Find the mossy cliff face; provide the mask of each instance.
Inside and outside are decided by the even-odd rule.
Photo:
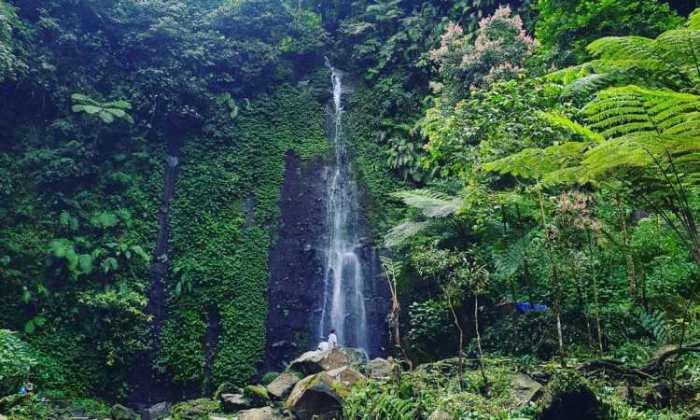
[[[180,171],[172,213],[171,278],[168,290],[169,302],[168,319],[162,331],[162,349],[159,364],[182,388],[197,392],[225,381],[243,385],[255,373],[264,356],[267,310],[268,254],[278,230],[280,193],[285,175],[285,158],[290,151],[303,160],[324,154],[328,149],[323,130],[323,109],[312,88],[287,86],[275,90],[274,94],[252,101],[231,124],[224,122],[209,128],[211,136],[189,140],[181,152]]]

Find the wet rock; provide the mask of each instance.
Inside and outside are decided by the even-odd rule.
[[[340,349],[335,349],[328,351],[311,351],[303,354],[289,365],[289,370],[302,373],[304,375],[312,375],[323,371],[336,369],[350,364],[351,360],[350,356]]]
[[[346,387],[350,387],[356,383],[367,380],[367,377],[366,377],[356,370],[348,366],[345,366],[340,368],[332,370],[326,372],[326,374],[332,378],[334,382],[338,383]]]
[[[133,410],[120,404],[115,404],[111,409],[110,415],[113,420],[139,420],[140,416]]]
[[[543,387],[541,384],[535,381],[527,375],[523,374],[516,374],[511,381],[511,385],[515,401],[519,407],[526,405],[529,403],[534,401],[541,396]]]
[[[286,402],[286,407],[290,410],[301,420],[310,420],[313,418],[319,420],[329,420],[340,417],[342,413],[342,399],[336,391],[343,386],[337,387],[333,378],[324,372],[304,378],[296,384],[289,397]]]
[[[172,405],[168,402],[163,402],[156,404],[147,409],[143,413],[143,420],[161,420],[167,418],[170,414],[171,409]]]
[[[357,364],[361,364],[363,365],[368,363],[368,358],[366,352],[360,349],[346,347],[342,347],[338,350],[340,350],[346,354],[350,359],[350,364],[356,365]]]
[[[271,398],[278,400],[281,400],[287,397],[292,390],[294,386],[299,382],[299,378],[294,374],[290,372],[285,372],[281,374],[269,384],[267,385],[266,389]]]
[[[539,418],[542,420],[595,420],[603,418],[603,413],[602,406],[593,392],[582,377],[577,373],[573,371],[564,371],[558,373],[547,385],[544,390],[544,395],[539,403],[541,408]]]
[[[368,362],[366,367],[367,371],[369,377],[375,379],[388,379],[393,377],[396,371],[396,364],[392,361],[381,358],[377,358]]]
[[[265,387],[258,385],[249,385],[244,388],[243,394],[251,403],[251,407],[261,407],[267,405],[270,399],[270,397]]]
[[[277,420],[283,418],[280,413],[276,411],[270,407],[265,407],[263,408],[259,408],[243,411],[238,414],[239,415],[238,420]]]
[[[446,412],[441,410],[435,410],[428,418],[428,420],[453,420],[452,416]]]
[[[224,412],[229,413],[235,412],[247,409],[252,407],[251,401],[247,398],[240,394],[222,394],[220,398]]]

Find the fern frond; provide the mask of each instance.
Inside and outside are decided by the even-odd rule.
[[[660,52],[661,57],[669,62],[690,63],[694,63],[694,59],[700,51],[700,30],[684,29],[677,29],[664,32],[656,39],[657,48]]]
[[[615,138],[641,132],[652,131],[659,135],[671,133],[675,134],[690,135],[700,130],[697,113],[700,112],[700,96],[669,91],[648,89],[635,86],[624,86],[626,87],[610,88],[598,93],[595,99],[585,106],[583,110],[590,127],[599,131],[607,138]]]
[[[495,261],[495,266],[498,274],[506,278],[513,276],[518,271],[526,257],[530,245],[531,239],[530,235],[527,234],[520,237],[514,241],[510,241],[507,248],[502,252],[497,254]]]
[[[610,140],[588,151],[583,162],[592,178],[599,178],[612,171],[623,167],[628,168],[643,168],[652,166],[659,162],[665,162],[667,154],[674,155],[682,155],[700,151],[700,137],[695,136],[675,137],[669,137],[650,132],[645,133],[637,133]]]
[[[524,179],[541,179],[549,174],[567,167],[575,166],[581,158],[584,150],[590,145],[584,142],[568,142],[562,144],[550,146],[544,149],[532,148],[525,149],[520,152],[495,161],[486,163],[482,167],[485,171],[507,174]]]
[[[391,248],[396,247],[402,244],[407,240],[415,236],[427,228],[431,224],[428,222],[419,222],[409,221],[400,224],[392,228],[385,236],[384,240],[386,248]]]
[[[586,96],[592,95],[593,93],[611,85],[615,79],[615,75],[612,73],[607,73],[604,72],[600,73],[594,73],[580,78],[566,85],[562,93],[564,97],[570,97],[579,95]]]
[[[700,30],[700,8],[698,8],[693,11],[689,17],[687,22],[687,26],[689,29],[696,30]]]
[[[575,134],[577,134],[594,143],[601,143],[606,139],[599,134],[561,114],[550,112],[543,112],[539,111],[537,115],[543,120],[554,126],[560,127],[566,129]]]
[[[400,199],[408,206],[421,210],[424,216],[430,218],[440,218],[449,216],[455,213],[462,207],[463,199],[460,197],[456,197],[430,190],[423,189],[421,190],[404,191],[391,194],[395,197]]]
[[[627,36],[623,37],[605,37],[597,40],[588,45],[587,50],[593,55],[605,60],[623,60],[627,59],[640,60],[653,60],[658,58],[656,47],[655,40],[649,38],[638,36]]]

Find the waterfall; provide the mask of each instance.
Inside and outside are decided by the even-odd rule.
[[[357,202],[357,190],[352,178],[351,165],[343,130],[343,73],[335,68],[326,59],[326,64],[331,70],[333,94],[332,123],[330,136],[335,150],[335,166],[331,169],[327,184],[327,207],[326,224],[328,233],[325,254],[323,303],[319,328],[319,339],[325,339],[331,329],[335,329],[340,345],[359,348],[369,351],[367,316],[365,297],[365,274],[361,254],[359,208]]]

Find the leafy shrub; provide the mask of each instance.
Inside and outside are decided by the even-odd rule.
[[[7,395],[16,392],[20,385],[31,378],[34,369],[38,366],[38,361],[27,344],[21,340],[12,332],[8,330],[0,330],[0,395]]]
[[[271,383],[280,375],[279,372],[268,372],[263,375],[261,382],[264,385],[268,385]]]

